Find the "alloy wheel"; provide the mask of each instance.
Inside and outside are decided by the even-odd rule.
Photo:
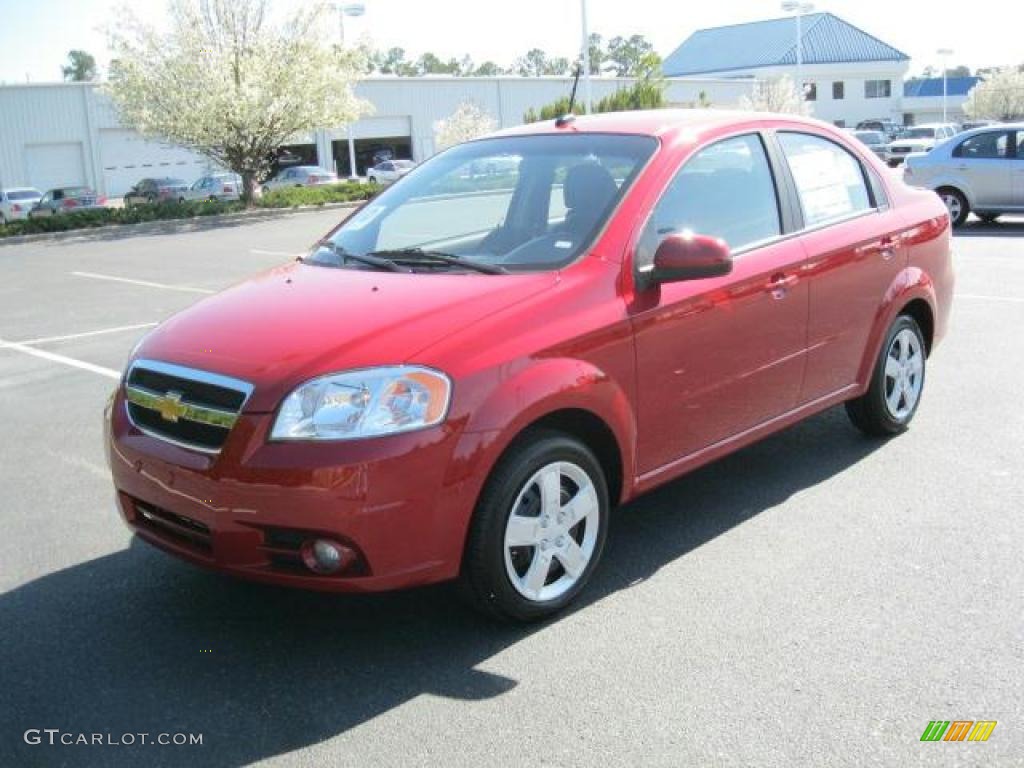
[[[919,338],[911,329],[903,328],[893,338],[888,349],[885,364],[885,381],[884,396],[887,409],[892,418],[901,421],[913,412],[921,393],[923,382],[924,357]]]

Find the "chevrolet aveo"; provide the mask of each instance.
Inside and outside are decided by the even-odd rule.
[[[457,146],[432,158],[354,213],[301,258],[199,303],[166,321],[140,342],[108,407],[108,451],[120,513],[138,537],[183,559],[238,576],[281,585],[343,592],[387,590],[458,578],[475,604],[495,616],[524,621],[549,616],[579,595],[600,561],[612,507],[808,416],[843,402],[855,426],[873,436],[905,431],[921,400],[927,357],[945,332],[952,291],[949,217],[939,197],[895,180],[867,148],[820,121],[763,114],[664,110],[536,123]]]

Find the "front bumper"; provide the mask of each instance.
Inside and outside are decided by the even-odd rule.
[[[219,455],[202,454],[142,433],[130,423],[120,391],[111,402],[107,426],[107,445],[119,510],[127,526],[146,542],[198,565],[254,580],[309,589],[348,592],[388,590],[449,579],[458,574],[463,545],[479,485],[469,471],[470,462],[452,460],[459,436],[452,425],[382,438],[329,443],[267,442],[273,414],[242,414]],[[334,538],[357,550],[357,564],[338,575],[321,576],[303,567],[298,548],[302,541],[319,535]]]

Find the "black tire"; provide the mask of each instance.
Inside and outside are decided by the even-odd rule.
[[[492,618],[523,623],[543,620],[565,608],[584,589],[600,559],[606,538],[610,505],[605,475],[595,455],[583,443],[563,433],[549,430],[536,430],[526,433],[513,444],[491,472],[475,511],[465,551],[460,581],[463,595],[473,607]],[[505,532],[514,505],[537,471],[554,462],[569,462],[584,472],[594,486],[598,503],[596,540],[589,559],[575,583],[559,596],[545,601],[529,599],[514,586],[506,569],[505,548]],[[551,560],[553,567],[546,578],[558,573],[561,561]],[[578,526],[575,530],[574,538],[583,536]]]
[[[870,386],[865,394],[845,404],[846,410],[853,424],[867,435],[874,437],[887,437],[906,431],[920,403],[926,378],[926,347],[922,332],[915,319],[908,315],[900,315],[894,321],[886,335],[871,375]],[[886,365],[897,336],[906,329],[916,336],[920,360],[919,382],[916,398],[907,412],[898,416],[892,413],[886,399],[891,388],[887,382]]]
[[[951,223],[953,227],[959,227],[965,223],[970,213],[970,206],[964,194],[958,189],[951,187],[943,187],[936,190],[940,197],[946,205],[950,215]],[[955,200],[955,204],[951,201]]]
[[[999,213],[985,213],[983,214],[979,213],[975,215],[977,215],[981,221],[987,224],[991,224],[995,223],[999,219],[1000,215]]]

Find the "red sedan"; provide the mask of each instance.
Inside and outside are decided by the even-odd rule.
[[[561,609],[581,592],[600,560],[611,507],[820,411],[844,402],[854,425],[872,436],[896,435],[908,427],[921,400],[927,358],[946,330],[952,290],[949,217],[936,194],[903,186],[867,149],[831,126],[809,119],[716,111],[663,111],[605,115],[533,124],[456,146],[432,158],[361,208],[299,259],[197,304],[161,324],[138,345],[109,408],[109,455],[121,514],[140,538],[183,559],[246,578],[304,588],[343,591],[382,591],[461,577],[478,606],[505,619],[534,620]]]

